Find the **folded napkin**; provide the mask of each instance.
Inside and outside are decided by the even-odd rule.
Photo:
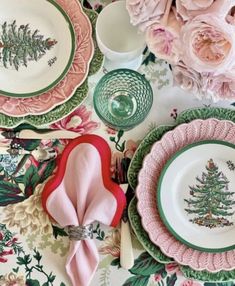
[[[65,148],[61,156],[55,176],[45,185],[42,195],[42,203],[45,210],[57,223],[63,227],[68,227],[68,231],[71,239],[70,248],[66,264],[66,270],[74,286],[82,286],[89,285],[96,270],[99,261],[99,257],[95,242],[91,239],[92,233],[91,225],[95,220],[105,225],[116,226],[120,219],[126,203],[125,196],[121,188],[110,179],[111,150],[105,140],[96,135],[85,135],[72,140]],[[77,225],[81,227],[76,229]]]

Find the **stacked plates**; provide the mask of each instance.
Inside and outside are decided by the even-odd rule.
[[[13,127],[23,122],[27,122],[37,126],[46,125],[64,117],[77,108],[86,97],[88,90],[87,79],[88,75],[97,71],[101,66],[103,59],[94,42],[92,21],[93,25],[97,16],[95,12],[84,9],[77,0],[23,0],[19,3],[15,0],[10,0],[7,4],[3,2],[0,6],[2,13],[0,25],[0,78],[1,82],[0,93],[0,127]]]
[[[185,112],[178,117],[178,126],[162,126],[150,132],[140,145],[131,164],[128,175],[131,186],[136,190],[136,198],[132,202],[129,208],[129,214],[132,226],[138,238],[146,250],[158,261],[164,263],[175,261],[181,266],[181,270],[186,277],[207,281],[227,281],[235,278],[235,142],[235,111],[223,109],[200,109]]]

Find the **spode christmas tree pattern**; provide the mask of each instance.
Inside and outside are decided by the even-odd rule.
[[[24,66],[27,67],[29,61],[38,61],[42,56],[46,54],[46,51],[51,49],[57,42],[57,41],[50,38],[44,39],[44,36],[37,34],[40,32],[37,30],[31,31],[29,25],[29,24],[17,26],[14,20],[13,23],[9,24],[5,21],[0,27],[0,60],[5,68],[13,67],[14,69],[18,71],[20,66]]]
[[[234,223],[224,217],[231,217],[235,212],[233,209],[233,205],[235,204],[234,197],[235,192],[228,192],[228,186],[229,182],[226,176],[219,169],[212,159],[207,162],[206,169],[207,172],[202,172],[201,178],[197,176],[195,180],[199,183],[194,186],[189,186],[191,199],[184,199],[188,206],[185,210],[188,214],[195,214],[194,218],[190,219],[190,222],[197,224],[197,225],[212,228],[230,226]]]

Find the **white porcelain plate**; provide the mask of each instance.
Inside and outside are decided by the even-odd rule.
[[[1,15],[0,20],[0,94],[15,97],[28,97],[38,95],[47,91],[52,88],[63,79],[71,66],[75,50],[75,36],[73,28],[68,16],[58,4],[51,0],[9,0],[0,2],[0,11]]]
[[[158,209],[161,217],[166,226],[169,230],[178,240],[192,248],[202,251],[209,252],[218,252],[230,250],[235,248],[235,145],[222,141],[214,141],[210,140],[195,143],[187,146],[176,153],[167,163],[163,169],[161,174],[157,192]]]

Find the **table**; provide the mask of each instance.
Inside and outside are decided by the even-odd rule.
[[[0,285],[24,285],[27,279],[27,285],[38,286],[70,286],[64,267],[69,241],[64,230],[55,225],[52,226],[41,206],[40,195],[44,183],[51,175],[56,165],[55,160],[48,163],[38,163],[29,156],[16,156],[12,159],[8,156],[0,155]],[[157,59],[150,53],[146,51],[143,63],[139,70],[150,82],[154,91],[154,100],[151,112],[145,121],[134,129],[124,133],[116,132],[106,127],[99,119],[93,109],[92,97],[95,85],[107,70],[103,69],[89,79],[89,95],[82,105],[71,114],[62,120],[52,125],[53,128],[61,128],[77,131],[80,135],[91,133],[100,135],[108,142],[112,150],[112,174],[121,170],[116,170],[118,160],[128,160],[132,158],[139,143],[150,130],[159,125],[173,124],[181,111],[194,107],[212,107],[216,106],[234,108],[232,104],[228,102],[212,103],[208,100],[200,100],[177,87],[173,86],[170,68],[164,61]],[[112,229],[96,223],[94,234],[95,239],[100,255],[100,264],[92,282],[91,286],[111,286],[115,285],[136,286],[171,286],[175,285],[184,286],[215,285],[232,286],[234,283],[204,283],[186,279],[181,274],[176,263],[165,266],[156,262],[143,249],[133,235],[133,243],[135,259],[135,264],[132,272],[122,269],[119,264],[120,244],[120,228]],[[40,142],[36,140],[24,142],[26,148],[33,149],[40,144],[44,146],[53,146],[61,152],[68,140],[44,140]],[[101,0],[95,1],[91,0],[88,4],[95,10],[99,11],[105,5],[111,0]],[[3,189],[9,192],[4,194]]]

